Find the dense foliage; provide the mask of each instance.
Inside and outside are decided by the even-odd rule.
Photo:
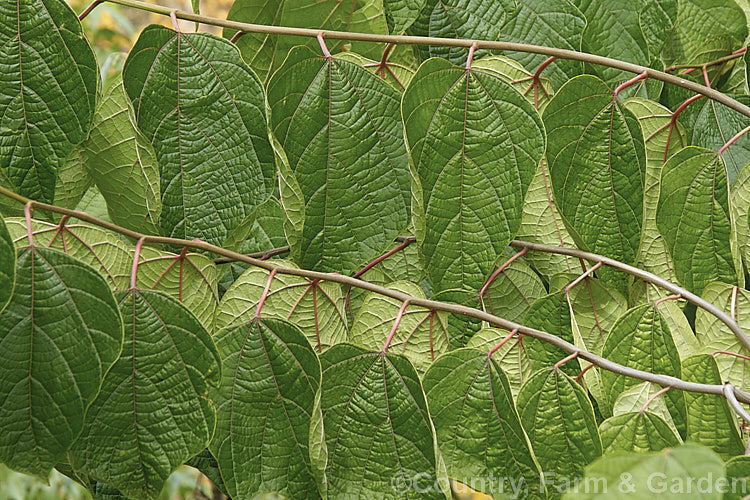
[[[151,26],[143,30],[115,78],[102,69],[74,13],[63,0],[23,0],[0,3],[0,315],[0,463],[44,479],[55,469],[86,486],[96,498],[157,498],[170,474],[183,463],[199,469],[236,500],[274,491],[288,498],[445,498],[468,487],[497,497],[592,497],[619,492],[631,498],[699,493],[704,498],[738,498],[750,492],[744,411],[734,398],[747,402],[750,294],[744,287],[750,256],[750,107],[746,53],[750,5],[732,0],[456,0],[236,0],[228,16],[233,21],[358,32],[520,42],[596,54],[664,71],[733,96],[732,108],[686,89],[581,57],[553,60],[529,50],[502,52],[450,44],[404,45],[236,32],[226,27],[224,37]],[[620,262],[611,266],[567,248],[589,251]],[[273,261],[229,258],[272,250]],[[558,247],[543,253],[518,240]],[[654,285],[660,279],[678,284],[669,291]]]

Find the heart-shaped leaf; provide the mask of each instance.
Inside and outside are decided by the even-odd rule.
[[[533,373],[532,364],[525,343],[530,337],[517,336],[507,341],[499,348],[492,353],[492,358],[500,367],[507,378],[515,400],[522,385]],[[494,348],[509,335],[508,331],[492,328],[482,328],[468,341],[466,348],[488,352]]]
[[[629,413],[619,414],[609,418],[602,423],[599,428],[601,435],[602,443],[605,453],[610,453],[618,451],[635,452],[650,452],[678,446],[682,442],[673,429],[661,417],[646,411],[638,411]]]
[[[116,293],[123,316],[127,319],[125,339],[121,356],[106,376],[100,392],[88,410],[84,430],[69,454],[73,468],[110,485],[129,497],[154,499],[158,496],[165,481],[172,471],[205,448],[214,432],[216,412],[208,397],[209,385],[218,386],[221,379],[221,361],[211,336],[196,318],[176,300],[160,292],[132,289]]]
[[[523,199],[544,153],[545,143],[544,129],[538,114],[531,104],[507,82],[490,72],[468,71],[440,59],[430,59],[421,65],[403,96],[402,112],[411,155],[423,191],[424,215],[424,233],[418,224],[417,233],[426,261],[426,269],[430,273],[436,290],[455,288],[478,290],[492,270],[495,259],[501,255],[518,230],[521,222]]]
[[[524,262],[516,260],[506,267],[496,276],[487,289],[483,298],[485,310],[493,314],[514,322],[521,322],[526,311],[534,301],[547,294],[541,278]]]
[[[234,498],[251,498],[263,492],[277,492],[289,498],[320,498],[310,466],[309,442],[311,421],[321,380],[320,363],[304,334],[291,324],[281,320],[262,318],[222,330],[214,336],[222,361],[223,382],[219,388],[211,392],[211,398],[217,406],[217,422],[216,433],[211,443],[211,451],[216,457],[227,492]]]
[[[60,462],[83,428],[86,409],[97,395],[105,375],[119,355],[123,342],[122,319],[113,295],[103,278],[89,266],[61,252],[37,247],[24,247],[19,253],[16,265],[16,282],[13,297],[0,318],[0,345],[4,354],[3,368],[0,372],[0,399],[3,403],[0,412],[0,460],[15,469],[46,478],[53,467]]]
[[[123,70],[124,86],[134,105],[138,127],[153,145],[160,168],[162,210],[160,225],[163,234],[181,238],[195,238],[221,245],[228,234],[240,224],[255,208],[272,194],[275,173],[273,152],[267,135],[264,93],[260,81],[244,63],[236,47],[225,40],[203,33],[177,33],[161,26],[151,25],[143,31],[130,53]]]
[[[0,169],[9,184],[4,184],[22,195],[53,204],[58,170],[74,148],[86,138],[94,116],[98,78],[97,64],[93,51],[83,35],[81,25],[71,8],[62,0],[32,0],[20,2],[4,2],[0,9],[0,67],[4,68],[0,90]]]
[[[400,96],[392,87],[368,71],[351,62],[317,56],[305,47],[294,50],[268,84],[268,99],[271,110],[273,131],[283,147],[291,170],[299,185],[305,203],[305,218],[300,241],[289,241],[298,264],[305,268],[350,273],[377,257],[407,226],[410,201],[410,177],[399,112]],[[282,205],[286,195],[282,189]]]

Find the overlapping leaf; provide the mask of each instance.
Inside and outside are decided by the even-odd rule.
[[[173,470],[206,447],[213,433],[217,412],[208,398],[209,385],[218,386],[221,375],[221,361],[211,336],[194,316],[176,300],[160,292],[133,289],[116,293],[123,316],[128,319],[122,355],[106,376],[100,392],[89,408],[83,433],[70,452],[72,468],[86,472],[91,478],[105,482],[131,498],[157,498],[166,479]]]
[[[673,430],[675,434],[679,435],[665,398],[663,394],[659,396],[656,395],[664,387],[648,382],[643,382],[637,384],[623,392],[618,396],[614,403],[612,412],[614,416],[638,412],[646,406],[650,413],[662,419]]]
[[[530,337],[517,336],[507,341],[492,354],[492,358],[500,367],[507,378],[515,400],[522,385],[531,375],[533,371],[531,361],[526,346],[526,342]],[[466,345],[467,348],[488,352],[494,348],[509,335],[508,331],[492,328],[483,328],[472,337]]]
[[[528,327],[537,329],[557,336],[570,343],[574,343],[574,339],[571,320],[571,315],[565,292],[559,291],[542,297],[534,302],[525,313],[523,325]],[[566,357],[569,353],[544,341],[530,337],[523,340],[534,370],[546,369]],[[560,369],[570,375],[575,376],[580,370],[579,363],[574,360],[561,365]]]
[[[483,298],[485,310],[493,314],[514,322],[521,322],[526,311],[534,301],[547,294],[544,285],[538,275],[524,262],[517,260],[509,265],[495,278],[487,289]]]
[[[596,354],[600,354],[606,338],[617,320],[627,309],[627,300],[617,291],[608,289],[597,279],[586,277],[583,281],[571,289],[568,295],[568,300],[571,311],[571,318],[575,323],[586,349]]]
[[[716,395],[685,392],[685,401],[687,409],[687,439],[710,448],[726,460],[734,456],[744,454],[745,447],[738,428],[736,417],[723,396]],[[682,376],[685,381],[706,384],[722,385],[723,381],[721,377],[714,357],[704,354],[699,354],[682,360]]]
[[[647,304],[631,308],[616,322],[605,342],[602,351],[602,357],[629,367],[653,373],[680,377],[681,369],[679,354],[675,346],[669,327],[655,306]],[[636,385],[639,381],[610,371],[603,371],[601,375],[605,394],[611,405],[619,394]],[[685,434],[685,402],[682,391],[668,391],[665,395],[670,412],[681,435]]]
[[[98,78],[97,64],[93,51],[83,35],[81,26],[75,14],[63,0],[34,0],[21,2],[4,2],[0,9],[0,65],[2,75],[0,82],[0,169],[9,184],[4,184],[20,194],[49,203],[54,201],[57,173],[62,164],[75,147],[86,138],[94,115]]]
[[[353,62],[358,64],[372,72],[388,83],[399,92],[403,92],[408,85],[415,71],[414,69],[398,62],[387,61],[384,66],[382,62],[369,59],[354,52],[342,52],[336,55],[337,58]]]
[[[328,282],[312,282],[304,278],[285,274],[276,274],[273,279],[267,298],[262,309],[262,317],[283,319],[292,322],[304,332],[310,342],[318,352],[333,345],[346,340],[348,336],[346,318],[344,314],[344,292],[339,284]],[[217,309],[214,326],[216,331],[250,321],[255,315],[258,302],[268,281],[269,272],[258,268],[249,268],[226,291]],[[277,261],[281,265],[296,267],[291,262]]]
[[[144,29],[130,54],[123,70],[124,86],[134,105],[138,127],[153,145],[160,168],[162,210],[160,226],[163,233],[174,237],[197,238],[220,245],[231,231],[258,205],[272,194],[274,175],[274,159],[266,128],[265,103],[261,83],[243,61],[236,47],[225,40],[206,34],[183,34],[155,25]]]
[[[639,411],[629,413],[619,414],[609,418],[602,423],[599,428],[601,435],[602,443],[605,453],[620,451],[633,452],[650,452],[678,446],[681,441],[674,431],[661,417],[646,411]]]
[[[500,30],[499,40],[520,43],[531,44],[580,51],[582,39],[586,25],[586,19],[581,11],[568,0],[518,0],[516,12],[508,18]],[[546,72],[558,87],[569,79],[581,73],[582,69],[580,62],[569,60],[559,60],[550,66]],[[509,52],[509,56],[523,63],[527,70],[534,71],[546,59],[545,55],[517,52]]]
[[[532,376],[522,387],[517,399],[518,411],[524,428],[528,435],[542,471],[564,477],[580,477],[584,467],[602,454],[602,444],[596,423],[593,407],[585,391],[579,384],[556,368],[548,368],[535,372]]]
[[[727,492],[723,495],[723,500],[742,500],[750,490],[750,457],[746,456],[740,456],[733,458],[726,462],[726,476],[729,487]]]
[[[310,427],[321,378],[320,363],[304,334],[288,322],[272,319],[253,319],[248,323],[232,326],[216,333],[215,340],[223,364],[221,388],[211,391],[211,397],[217,407],[217,422],[216,433],[211,444],[211,451],[216,457],[227,492],[234,498],[251,498],[263,492],[277,492],[289,498],[321,498],[310,467]]]
[[[383,0],[383,4],[388,25],[389,33],[398,35],[402,33],[414,23],[425,4],[425,0]]]
[[[158,233],[161,199],[159,170],[153,147],[137,128],[133,111],[120,78],[117,78],[105,91],[97,107],[90,136],[80,147],[81,160],[107,202],[108,213],[113,222],[136,231]]]
[[[467,484],[472,484],[472,478],[482,478],[498,474],[530,486],[532,491],[538,488],[540,471],[514,405],[513,396],[506,375],[495,360],[484,352],[472,349],[461,349],[442,356],[433,364],[424,376],[423,383],[428,402],[432,409],[432,417],[440,450],[445,461],[448,475],[452,478]],[[485,493],[493,493],[491,484],[485,483]]]
[[[527,98],[541,112],[549,101],[553,92],[552,83],[549,78],[540,76],[537,83],[534,81],[533,74],[525,69],[521,63],[515,60],[505,56],[494,56],[487,56],[473,62],[472,68],[487,71],[499,76],[504,80],[509,83]]]
[[[1,314],[11,299],[15,283],[16,273],[16,247],[6,225],[4,220],[0,216],[0,312]]]
[[[407,139],[423,192],[425,216],[424,232],[417,226],[417,234],[436,290],[451,288],[479,289],[491,271],[495,260],[504,250],[521,225],[522,201],[545,149],[544,128],[534,107],[506,82],[489,72],[467,71],[439,59],[431,59],[421,65],[404,94],[402,107]]]
[[[0,413],[0,460],[14,469],[46,478],[53,467],[61,461],[84,427],[83,417],[88,406],[96,397],[106,373],[120,354],[123,340],[123,324],[116,302],[106,282],[96,271],[85,264],[58,251],[35,247],[25,247],[20,251],[16,265],[16,283],[12,299],[0,317],[0,347],[3,353],[3,368],[0,372],[0,399],[3,403]]]
[[[547,156],[555,198],[567,227],[571,233],[585,248],[630,264],[636,263],[643,220],[643,202],[645,166],[644,139],[637,119],[617,100],[604,82],[593,76],[579,76],[569,81],[557,92],[543,113],[544,123],[548,133],[548,147]],[[626,283],[623,275],[604,269],[600,276],[605,285],[626,293]]]
[[[649,49],[649,53],[652,59],[657,58],[661,52],[667,40],[670,36],[677,18],[678,4],[678,0],[645,0],[639,12],[639,20],[640,26]]]
[[[681,284],[698,295],[709,283],[714,280],[737,283],[740,270],[736,268],[732,248],[733,234],[724,161],[714,151],[690,146],[673,155],[663,167],[659,201],[657,211],[657,227],[665,241],[674,265],[675,275]]]
[[[424,393],[416,371],[405,357],[395,354],[381,354],[347,344],[338,344],[320,356],[323,371],[322,394],[321,402],[328,455],[327,477],[329,498],[345,497],[402,499],[423,498],[445,499],[445,494],[432,486],[436,479],[435,437]],[[392,487],[395,476],[397,488]]]
[[[305,218],[300,240],[289,240],[295,260],[304,268],[349,273],[373,259],[407,226],[410,200],[409,170],[401,123],[398,116],[399,94],[381,79],[353,63],[333,58],[321,58],[303,47],[293,51],[269,83],[268,98],[271,109],[273,131],[283,147],[292,173],[298,183],[305,205]],[[282,171],[282,177],[293,175]],[[282,189],[282,205],[286,194]]]

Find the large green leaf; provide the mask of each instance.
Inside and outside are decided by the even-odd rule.
[[[423,190],[425,213],[424,233],[417,226],[417,234],[436,290],[451,288],[478,289],[492,270],[495,259],[502,254],[520,226],[524,197],[544,153],[545,144],[544,129],[538,114],[531,104],[507,82],[490,72],[467,71],[440,59],[430,59],[421,65],[403,96],[402,110],[410,152]]]
[[[3,354],[3,367],[0,373],[0,460],[15,469],[46,478],[53,467],[60,462],[83,428],[86,409],[96,396],[107,371],[119,356],[123,340],[122,320],[113,295],[103,278],[93,269],[68,255],[46,248],[26,247],[21,249],[16,266],[16,284],[12,299],[0,317],[0,349]]]
[[[598,430],[592,404],[583,388],[574,380],[555,368],[548,368],[535,372],[532,376],[521,388],[517,399],[518,411],[525,430],[528,435],[542,472],[568,478],[581,476],[585,466],[597,458],[602,454],[602,443]]]
[[[305,336],[299,329],[285,321],[263,318],[227,328],[217,333],[215,339],[222,361],[222,385],[210,393],[217,407],[217,422],[216,433],[211,443],[211,451],[216,457],[227,492],[234,498],[251,498],[262,492],[277,492],[289,498],[320,498],[310,466],[309,444],[310,440],[309,432],[317,394],[321,381],[320,363]]]
[[[283,319],[291,322],[301,329],[307,337],[309,341],[319,352],[335,344],[346,340],[348,336],[346,319],[344,309],[344,293],[340,285],[330,282],[313,282],[301,277],[283,274],[274,275],[265,303],[262,308],[262,317]],[[214,326],[216,331],[250,321],[255,315],[258,302],[267,284],[269,272],[258,268],[249,268],[226,291],[217,309]],[[292,263],[284,261],[275,261],[287,267],[296,267]]]
[[[743,44],[748,35],[747,20],[745,14],[734,0],[725,1],[707,0],[679,0],[677,15],[674,27],[664,46],[662,56],[666,63],[671,64],[675,62],[692,62],[701,63],[710,61],[713,57],[703,58],[697,58],[718,34],[732,39],[734,49]]]
[[[322,395],[321,402],[328,455],[327,476],[329,498],[381,498],[385,499],[422,498],[445,498],[444,493],[432,487],[436,476],[436,467],[434,430],[428,412],[426,399],[416,371],[404,356],[372,352],[347,344],[339,344],[324,352],[320,357],[323,370]]]
[[[724,478],[724,464],[717,455],[707,448],[694,444],[687,444],[674,448],[669,448],[653,453],[609,454],[587,467],[583,478],[579,478],[579,487],[567,494],[564,498],[571,500],[587,499],[618,500],[656,498],[670,500],[690,498],[698,498],[702,500],[720,500],[725,487],[729,491],[727,484],[720,481]]]
[[[653,373],[680,377],[681,373],[680,357],[675,345],[668,325],[657,308],[650,304],[646,304],[629,309],[614,325],[603,346],[602,357],[629,367]],[[608,371],[603,371],[601,375],[605,394],[610,404],[624,391],[638,384],[638,380]],[[685,401],[682,392],[670,390],[665,395],[670,412],[681,435],[685,434]]]
[[[131,105],[120,78],[117,78],[105,91],[97,107],[93,127],[88,139],[80,146],[82,161],[107,202],[108,213],[113,222],[137,231],[158,233],[158,224],[161,208],[160,175],[153,147],[138,129]]]
[[[639,411],[612,416],[601,423],[599,428],[605,454],[617,451],[638,452],[646,452],[659,451],[665,448],[678,446],[682,442],[673,429],[660,417],[647,411]]]
[[[649,53],[652,59],[657,58],[661,52],[674,27],[677,18],[678,4],[678,0],[645,0],[639,12],[639,18],[640,26],[649,49]]]
[[[370,59],[354,52],[346,52],[342,52],[336,55],[337,58],[353,62],[367,69],[388,83],[399,92],[403,92],[408,85],[416,69],[398,62],[388,61],[385,68],[381,66],[381,62]]]
[[[574,343],[571,315],[565,292],[560,291],[543,296],[535,301],[526,311],[523,323],[526,327],[534,328],[555,335],[568,342]],[[534,370],[547,369],[570,354],[569,353],[544,341],[532,337],[528,337],[523,340]],[[560,367],[565,373],[574,376],[580,371],[579,363],[575,360],[564,364]]]
[[[470,484],[478,478],[487,478],[499,474],[503,477],[513,478],[517,485],[522,482],[533,490],[538,488],[540,471],[514,405],[512,393],[506,376],[496,361],[483,352],[472,349],[461,349],[442,356],[432,365],[423,378],[424,389],[430,406],[438,443],[449,476],[465,484]],[[484,493],[495,493],[492,483],[483,480]]]
[[[750,125],[750,118],[710,99],[703,99],[692,130],[692,145],[703,147],[713,150],[718,150],[738,133]],[[725,164],[728,184],[731,188],[734,184],[742,167],[750,160],[750,137],[745,133],[729,146],[722,155]],[[746,106],[750,103],[750,96],[732,96]]]
[[[447,326],[447,314],[415,306],[408,306],[404,311],[390,345],[390,352],[403,354],[409,359],[419,373],[424,373],[433,361],[442,354],[450,350],[451,343]],[[399,300],[372,292],[366,297],[352,324],[350,335],[351,342],[371,350],[377,350],[383,347],[398,315],[401,304]],[[387,288],[424,299],[424,293],[418,285],[409,282],[399,281],[387,285]]]
[[[542,160],[527,192],[523,205],[523,212],[521,224],[517,234],[517,239],[538,243],[564,247],[576,247],[574,241],[568,232],[558,209],[554,202],[549,172],[546,160]],[[582,271],[579,262],[571,257],[545,252],[530,252],[524,257],[548,282],[553,275],[562,271],[574,273]]]
[[[408,225],[410,190],[408,163],[401,122],[398,114],[400,97],[397,91],[378,77],[353,63],[333,58],[319,57],[305,47],[292,50],[284,64],[268,83],[268,98],[271,109],[273,131],[285,150],[290,168],[299,183],[305,204],[304,227],[300,241],[289,241],[298,264],[305,268],[350,273],[374,258]]]
[[[409,34],[434,37],[496,40],[501,32],[501,28],[507,19],[514,14],[516,7],[516,0],[497,0],[489,2],[480,0],[427,0],[419,15],[410,28]],[[467,55],[467,48],[431,45],[422,49],[423,57],[438,57],[445,58],[455,64],[463,63]],[[481,55],[480,51],[477,56]]]
[[[726,460],[734,456],[744,454],[745,446],[740,436],[736,418],[727,401],[723,396],[716,395],[685,392],[685,400],[687,408],[687,440],[696,442],[710,448]],[[719,385],[723,383],[714,357],[704,354],[699,354],[682,360],[682,379],[688,382]]]
[[[309,28],[324,30],[353,31],[387,34],[386,16],[381,0],[378,14],[383,17],[382,23],[374,23],[379,29],[359,29],[363,19],[368,18],[367,8],[372,2],[360,0],[279,0],[275,1],[257,0],[235,0],[226,18],[233,21],[258,24],[275,25]],[[257,73],[262,80],[267,80],[281,65],[292,47],[298,45],[304,45],[319,51],[317,41],[306,38],[255,33],[245,33],[236,43],[248,65]],[[332,53],[341,48],[343,42],[332,40],[328,45]],[[227,38],[233,37],[237,31],[232,29],[225,29],[223,35]],[[403,0],[407,4],[413,4],[414,0]]]
[[[221,379],[221,361],[211,336],[194,316],[176,300],[160,292],[132,289],[117,294],[123,317],[127,319],[125,340],[121,356],[106,376],[100,393],[89,408],[83,433],[70,452],[71,465],[94,479],[107,483],[129,497],[142,498],[157,498],[169,473],[207,446],[215,428],[216,412],[208,397],[209,385],[218,386]]]
[[[552,84],[549,78],[540,76],[536,87],[532,84],[534,73],[526,70],[522,64],[518,61],[505,56],[491,55],[482,58],[473,62],[472,67],[475,70],[482,70],[495,74],[510,84],[521,93],[541,112],[549,101],[553,92]]]
[[[517,9],[513,15],[509,16],[500,30],[499,40],[520,43],[531,44],[580,51],[586,20],[583,13],[568,0],[517,0]],[[548,67],[546,74],[559,86],[582,72],[582,66],[580,62],[569,60],[558,60]],[[510,51],[509,56],[523,63],[529,71],[534,71],[547,58],[543,55]]]
[[[14,2],[3,2],[0,8],[0,74],[0,170],[13,190],[31,198],[50,203],[54,201],[57,172],[72,150],[86,138],[94,115],[98,77],[97,65],[93,51],[83,35],[81,25],[71,8],[62,0],[29,0]]]
[[[724,161],[714,151],[690,146],[673,155],[663,167],[659,201],[657,211],[657,226],[666,243],[673,262],[676,277],[682,285],[697,294],[701,294],[706,285],[715,280],[736,283],[738,279],[732,249],[733,234]]]
[[[138,127],[153,145],[160,168],[162,209],[160,225],[163,234],[183,238],[197,238],[220,245],[231,231],[259,204],[272,194],[275,173],[273,152],[267,135],[265,103],[261,82],[243,62],[236,47],[227,41],[208,34],[177,33],[164,27],[153,25],[144,30],[130,53],[123,70],[124,86],[134,105]]]
[[[595,77],[586,75],[573,78],[557,92],[545,110],[543,117],[548,133],[548,148],[547,155],[555,198],[567,227],[573,237],[586,249],[631,264],[636,264],[643,221],[643,204],[645,165],[644,141],[638,121],[617,99],[613,99],[612,90],[602,81]],[[601,277],[604,284],[626,294],[626,275],[610,270],[602,270]]]
[[[532,374],[532,362],[527,351],[526,342],[530,337],[517,336],[507,341],[492,354],[492,358],[500,367],[507,378],[515,400],[522,385]],[[472,337],[466,345],[467,348],[488,352],[494,348],[509,335],[508,331],[492,328],[483,328]]]
[[[645,140],[646,167],[645,171],[644,210],[644,218],[638,262],[639,267],[670,281],[675,280],[671,259],[664,240],[657,230],[656,216],[659,197],[662,168],[667,158],[683,147],[683,131],[678,123],[671,127],[672,112],[667,108],[651,100],[636,97],[625,100],[625,107],[637,117],[642,129]]]
[[[400,34],[412,25],[419,15],[427,0],[383,0],[383,4],[387,21],[389,32],[396,35]]]
[[[644,0],[574,0],[574,4],[583,12],[587,21],[586,29],[583,33],[581,51],[619,59],[644,66],[648,66],[651,61],[648,44],[641,28],[639,14]],[[603,66],[597,66],[593,69],[606,81],[613,82],[627,78],[629,74],[621,70]]]
[[[750,264],[750,162],[743,167],[730,191],[730,203],[733,214],[735,231],[737,236],[738,252],[746,269]]]
[[[679,436],[678,432],[664,396],[657,396],[658,392],[664,388],[660,385],[648,382],[642,382],[628,389],[620,394],[614,402],[612,412],[614,416],[638,412],[646,406],[650,413],[659,417]]]
[[[487,289],[483,298],[484,308],[487,312],[514,322],[521,322],[526,311],[534,301],[547,294],[544,284],[537,274],[524,262],[517,260],[509,265],[495,278]]]
[[[1,314],[11,299],[15,283],[16,275],[16,248],[4,220],[0,216],[0,312]]]
[[[710,313],[699,307],[696,312],[695,327],[697,337],[703,348],[703,352],[711,354],[716,351],[727,351],[745,356],[750,355],[727,325],[717,319]],[[726,313],[732,315],[739,326],[745,331],[750,331],[750,291],[737,287],[736,294],[731,285],[717,282],[708,285],[703,291],[702,298],[718,307]],[[737,386],[746,390],[750,388],[750,364],[744,359],[725,354],[716,354],[716,360],[721,376],[722,381],[729,380]]]
[[[581,339],[587,350],[596,354],[600,354],[605,341],[616,321],[627,309],[627,300],[618,292],[604,287],[600,281],[587,276],[583,281],[571,289],[568,296],[568,300],[571,311],[571,318],[575,323],[581,336]]]
[[[84,156],[84,148],[86,141],[76,147],[60,165],[57,172],[57,177],[54,198],[54,204],[65,208],[74,209],[83,197],[87,190],[93,185],[93,181],[86,167]]]

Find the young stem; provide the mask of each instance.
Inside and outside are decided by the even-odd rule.
[[[558,370],[560,366],[573,359],[577,357],[578,356],[578,352],[574,352],[554,364],[553,367],[556,370]]]
[[[496,345],[488,352],[488,358],[490,357],[506,343],[517,334],[518,330],[519,329],[514,329]]]
[[[720,156],[724,153],[724,151],[742,136],[749,131],[750,131],[750,126],[748,126],[736,134],[725,144],[718,150],[717,154]]]
[[[613,92],[614,97],[616,98],[622,90],[643,79],[648,78],[649,74],[645,71],[631,79],[619,85]]]
[[[718,354],[728,355],[732,356],[748,361],[750,361],[750,356],[748,356],[728,351],[722,350],[716,350],[711,353],[712,357]]]
[[[579,373],[576,377],[576,381],[580,383],[580,382],[587,371],[588,371],[595,366],[594,364],[590,364],[580,372]]]
[[[470,72],[473,59],[474,53],[478,46],[476,42],[475,42],[470,46],[465,67],[468,72],[469,70]]]
[[[181,33],[181,31],[177,17],[177,11],[173,9],[170,13],[170,17],[172,21],[173,26],[176,33]]]
[[[582,281],[597,269],[602,266],[602,262],[600,261],[593,266],[587,270],[572,282],[566,286],[565,291],[566,296],[569,295],[570,290]]]
[[[27,237],[29,246],[32,247],[34,246],[32,227],[31,218],[31,214],[32,202],[30,201],[25,204],[24,211],[26,223]]]
[[[513,262],[528,252],[528,248],[525,248],[515,254],[511,257],[496,270],[485,283],[482,287],[479,293],[480,298],[482,298],[491,284],[496,278],[500,273],[504,272],[507,267]]]
[[[410,301],[406,299],[402,304],[399,310],[391,330],[383,347],[380,354],[385,354],[390,345],[399,325],[399,324]]]
[[[273,279],[277,271],[274,268],[269,274],[264,290],[258,303],[254,317],[255,320],[259,319],[262,308],[268,296]]]
[[[244,31],[240,30],[234,34],[230,40],[231,43],[236,43],[238,39],[242,37],[245,33]]]
[[[361,278],[362,275],[379,263],[402,250],[411,244],[411,241],[408,240],[403,242],[393,249],[375,259],[355,274],[352,276],[355,278]]]
[[[138,266],[139,266],[140,256],[141,250],[145,242],[146,238],[142,237],[137,241],[135,248],[134,257],[131,272],[131,276],[130,285],[131,291],[136,289]]]
[[[661,298],[657,300],[653,304],[655,308],[660,304],[668,300],[679,299],[680,299],[682,295],[676,294]]]
[[[332,58],[332,56],[328,49],[326,44],[324,40],[324,33],[320,31],[316,37],[318,41],[324,56],[328,59]]]
[[[641,413],[645,412],[650,404],[657,398],[668,391],[671,387],[667,386],[658,391],[647,400],[644,404],[640,410],[640,414]]]
[[[83,21],[90,13],[95,8],[105,0],[94,0],[88,7],[84,9],[78,17],[79,21]]]

